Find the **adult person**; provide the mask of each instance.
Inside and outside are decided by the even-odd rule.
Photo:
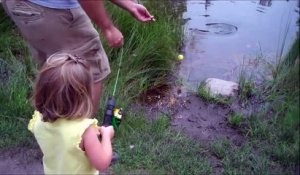
[[[97,110],[102,90],[103,79],[110,73],[110,69],[108,59],[100,41],[99,36],[92,23],[93,21],[100,30],[110,47],[120,47],[123,42],[123,35],[119,30],[112,22],[105,9],[103,0],[2,0],[3,7],[7,13],[12,19],[20,30],[22,35],[26,41],[33,57],[40,68],[48,57],[57,52],[67,52],[83,58],[87,60],[91,66],[94,83],[92,93],[93,98],[94,112]],[[151,22],[154,18],[144,6],[132,0],[110,0],[111,2],[129,12],[133,17],[142,22]]]

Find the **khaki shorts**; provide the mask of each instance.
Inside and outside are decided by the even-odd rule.
[[[90,63],[93,74],[94,81],[97,82],[102,80],[110,73],[110,69],[108,59],[100,41],[98,32],[95,29],[89,18],[81,8],[69,9],[52,9],[34,4],[25,0],[4,0],[3,3],[4,8],[20,30],[28,45],[34,59],[41,67],[48,57],[53,54],[59,52],[64,52],[77,55],[86,60]]]

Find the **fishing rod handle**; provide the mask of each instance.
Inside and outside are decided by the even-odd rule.
[[[115,101],[113,97],[109,97],[106,105],[106,109],[105,109],[103,121],[102,126],[110,126],[112,125],[113,113],[115,106]]]

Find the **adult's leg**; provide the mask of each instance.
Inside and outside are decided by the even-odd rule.
[[[92,97],[94,108],[94,114],[96,114],[100,103],[100,99],[102,95],[103,83],[102,81],[97,81],[99,82],[96,82],[93,84]]]

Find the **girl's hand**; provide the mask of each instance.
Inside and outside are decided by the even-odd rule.
[[[111,141],[114,136],[114,130],[113,126],[106,126],[108,127],[100,126],[102,127],[98,127],[98,129],[101,135],[102,139],[105,138],[109,138]]]
[[[119,47],[123,45],[123,36],[121,32],[120,33],[119,29],[112,25],[108,28],[103,29],[102,32],[105,38],[108,43],[109,46],[115,48]]]

